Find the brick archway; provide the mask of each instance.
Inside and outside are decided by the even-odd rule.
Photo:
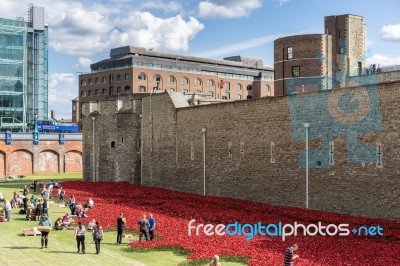
[[[8,174],[29,174],[33,173],[33,155],[30,151],[21,149],[20,150],[16,150],[12,152],[9,156],[7,166],[8,164]]]
[[[0,151],[0,175],[5,175],[6,173],[6,154],[2,151]]]
[[[59,159],[59,155],[56,151],[52,150],[43,150],[45,151],[41,151],[38,155],[38,163],[36,172],[39,173],[58,173],[59,171],[59,165],[58,163]]]
[[[82,152],[76,150],[72,150],[65,153],[64,154],[64,172],[81,172],[82,170]]]

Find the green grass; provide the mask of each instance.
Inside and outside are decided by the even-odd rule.
[[[57,231],[52,231],[49,236],[49,249],[40,249],[40,236],[22,236],[22,229],[35,227],[38,222],[25,220],[25,215],[18,214],[19,209],[12,209],[11,221],[7,223],[0,223],[0,265],[72,265],[136,265],[140,266],[144,265],[151,266],[203,266],[208,265],[209,261],[187,260],[188,251],[182,249],[178,247],[165,247],[154,249],[135,248],[135,249],[127,247],[128,239],[123,239],[123,245],[116,245],[116,230],[109,230],[105,232],[104,239],[101,245],[101,254],[95,254],[95,246],[90,234],[86,238],[86,254],[77,254],[76,242],[73,238],[74,231],[69,230]],[[0,184],[0,192],[2,192],[6,199],[11,199],[14,190],[22,191],[24,183],[29,184],[34,180],[50,180],[81,179],[81,173],[77,174],[65,174],[33,175],[8,184]],[[246,258],[230,257],[222,257],[221,261],[223,266],[238,266],[245,265]],[[59,208],[57,202],[50,205],[49,213],[53,222],[59,217],[65,214],[67,208]],[[132,239],[136,241],[138,238],[136,233]],[[37,192],[34,197],[38,196]]]
[[[47,182],[51,180],[58,181],[83,180],[82,179],[82,174],[81,172],[78,172],[74,173],[59,173],[39,174],[30,174],[23,178],[17,178],[13,179],[7,178],[8,183],[25,183],[29,184],[36,180],[39,182],[41,181],[45,181]]]

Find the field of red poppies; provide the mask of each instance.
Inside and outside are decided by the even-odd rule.
[[[126,183],[89,183],[78,181],[62,183],[67,198],[74,193],[77,200],[83,203],[90,197],[95,201],[95,208],[89,211],[89,217],[81,220],[87,222],[92,218],[99,219],[104,229],[116,227],[116,220],[120,212],[124,213],[127,218],[127,228],[137,230],[137,222],[143,214],[153,214],[156,219],[157,225],[156,235],[162,238],[151,242],[131,242],[130,247],[140,247],[179,246],[191,252],[188,258],[193,259],[210,259],[214,254],[247,257],[249,265],[259,266],[268,265],[282,265],[284,249],[296,242],[299,246],[297,253],[301,257],[296,260],[296,265],[369,265],[373,266],[388,265],[400,265],[400,222],[350,216],[341,214],[287,207],[281,207],[229,198],[207,197],[172,191],[158,188],[137,186]],[[350,229],[362,226],[378,225],[384,228],[383,236],[356,236],[352,233],[348,236],[290,236],[284,241],[279,237],[257,236],[246,242],[246,236],[207,236],[203,234],[199,236],[188,236],[188,224],[191,219],[196,219],[196,223],[229,224],[234,222],[255,224],[260,221],[264,224],[281,222],[293,224],[295,222],[307,225],[321,222],[326,225],[345,223],[350,224]]]

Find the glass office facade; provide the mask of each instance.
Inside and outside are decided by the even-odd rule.
[[[37,114],[39,119],[48,119],[48,28],[44,23],[44,8],[30,5],[28,22],[21,19],[17,20],[5,19],[0,18],[0,130],[24,131],[28,130],[35,114]]]

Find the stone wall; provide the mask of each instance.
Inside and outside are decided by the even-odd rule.
[[[280,205],[305,207],[305,165],[300,156],[305,150],[305,128],[296,127],[296,123],[311,122],[309,150],[320,150],[316,158],[310,155],[309,184],[309,208],[358,215],[396,219],[400,219],[400,209],[398,205],[400,194],[400,144],[399,140],[400,110],[400,82],[382,84],[378,86],[356,87],[319,93],[259,99],[176,109],[169,94],[157,94],[143,99],[142,184],[199,194],[204,194],[204,180],[206,195],[222,196],[246,199]],[[370,110],[359,126],[355,126],[353,131],[346,125],[342,127],[336,122],[327,123],[327,104],[311,104],[295,105],[295,97],[306,97],[310,102],[339,101],[345,93],[368,91],[370,103],[359,99],[355,118],[365,110]],[[353,142],[367,145],[379,154],[368,154],[377,160],[364,162]],[[328,112],[334,117],[346,116],[346,112],[334,108]],[[204,171],[203,134],[205,134],[205,176]],[[119,124],[122,130],[129,130],[128,125]],[[331,150],[327,149],[327,144],[335,146]],[[379,99],[373,97],[374,89]]]

